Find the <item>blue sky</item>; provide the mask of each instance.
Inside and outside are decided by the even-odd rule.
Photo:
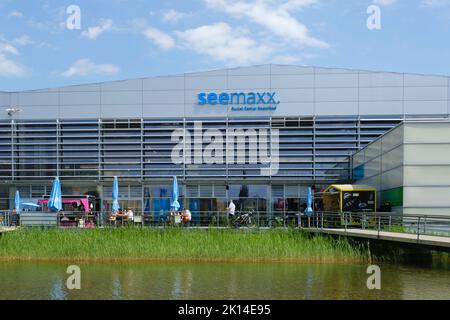
[[[54,87],[66,85],[179,73],[228,67],[272,63],[354,68],[376,70],[450,75],[450,0],[193,0],[178,1],[124,0],[35,1],[23,0],[1,0],[0,5],[0,91],[10,91]],[[366,22],[369,17],[366,9],[371,5],[377,5],[381,11],[381,30],[368,30]],[[66,22],[70,15],[66,11],[70,5],[77,5],[81,10],[81,29],[69,30]]]

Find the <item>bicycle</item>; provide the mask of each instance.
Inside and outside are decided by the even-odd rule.
[[[251,227],[256,225],[256,222],[254,218],[253,219],[254,211],[252,210],[250,210],[244,213],[240,212],[238,212],[236,213],[237,217],[232,222],[235,227]]]

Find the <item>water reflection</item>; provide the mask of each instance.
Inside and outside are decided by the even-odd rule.
[[[450,299],[450,268],[418,268],[390,265],[382,265],[382,291],[369,291],[366,286],[366,265],[334,265],[252,264],[81,264],[81,290],[67,290],[66,281],[69,275],[65,272],[68,264],[0,263],[0,299],[224,299]]]
[[[65,290],[65,282],[59,276],[55,276],[51,281],[52,283],[50,292],[49,297],[50,300],[64,300],[66,299]]]

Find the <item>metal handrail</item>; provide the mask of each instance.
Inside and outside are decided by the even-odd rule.
[[[423,235],[437,235],[450,236],[450,216],[428,215],[419,215],[405,214],[398,212],[346,212],[342,213],[326,211],[321,211],[315,212],[309,217],[300,211],[293,215],[279,214],[276,212],[267,211],[260,212],[255,209],[254,216],[257,227],[272,227],[273,218],[277,216],[282,223],[276,224],[281,227],[294,226],[298,228],[314,228],[318,229],[335,228],[343,229],[347,231],[351,228],[356,228],[377,231],[378,235],[382,232],[399,232],[413,234],[417,234],[417,240]],[[228,216],[226,210],[211,210],[209,211],[192,211],[192,216],[191,225],[199,226],[216,227],[229,226]],[[102,227],[110,225],[108,219],[110,212],[106,211],[95,211],[90,213],[80,212],[69,212],[65,211],[58,214],[58,225],[60,225],[60,219],[64,216],[72,219],[75,218],[87,217],[95,221],[95,227]],[[143,226],[150,226],[166,224],[168,211],[162,212],[134,211],[134,217],[140,217],[140,224]],[[9,226],[13,224],[12,210],[0,211],[0,225]]]
[[[345,229],[346,233],[350,227],[377,231],[379,237],[381,232],[399,232],[413,234],[417,234],[417,239],[420,240],[420,236],[425,235],[433,235],[450,236],[450,216],[426,215],[420,215],[404,214],[396,212],[342,212],[344,213],[320,211],[322,212],[315,212],[312,217],[313,226],[299,223],[302,228],[312,228],[323,229],[324,227]]]

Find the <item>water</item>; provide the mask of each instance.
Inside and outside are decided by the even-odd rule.
[[[381,291],[369,291],[366,286],[367,277],[366,270],[367,266],[350,264],[346,265],[323,264],[317,265],[287,264],[111,264],[79,264],[81,271],[81,290],[67,290],[66,285],[68,264],[15,262],[11,263],[0,262],[0,299],[225,299],[388,299],[450,299],[450,271],[449,267],[433,268],[426,268],[392,265],[381,265],[382,287]]]

